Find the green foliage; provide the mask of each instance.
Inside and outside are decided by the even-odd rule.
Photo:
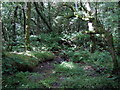
[[[79,61],[85,60],[85,61],[89,60],[90,53],[86,50],[87,51],[83,51],[75,52],[73,56],[74,59],[72,60]]]
[[[111,60],[112,62],[111,57],[109,53],[105,51],[103,52],[97,51],[93,53],[90,53],[88,50],[84,51],[80,49],[76,51],[73,50],[75,49],[71,50],[73,49],[69,49],[69,51],[66,51],[67,55],[70,57],[72,57],[70,58],[74,61],[85,61],[96,62],[98,62],[96,61],[101,62],[102,65],[102,61],[104,63],[111,62]],[[100,63],[99,62],[99,64],[100,64]]]
[[[46,88],[44,87],[49,88],[50,88],[52,83],[56,81],[56,77],[49,77],[44,79],[41,74],[37,73],[23,72],[19,72],[14,75],[12,76],[4,76],[3,79],[3,88],[19,88],[17,89],[22,88]]]
[[[96,77],[91,77],[83,75],[80,76],[76,76],[67,78],[62,84],[64,88],[92,88],[90,89],[95,88],[114,88],[119,85],[115,83],[115,81],[109,79],[104,76]]]
[[[120,38],[119,32],[117,36],[116,34],[113,39],[115,40],[113,40],[114,42],[114,47],[116,48],[116,52],[118,56],[120,55],[119,51],[120,53],[120,40],[119,36]]]
[[[66,52],[69,57],[70,57],[73,62],[80,61],[86,61],[90,59],[90,52],[86,50],[86,51],[79,50],[77,51],[73,51],[71,50]]]
[[[34,50],[34,51],[39,51],[40,50],[45,51],[50,50],[51,51],[55,51],[61,48],[59,44],[58,43],[59,40],[62,40],[60,39],[61,35],[56,34],[53,32],[54,33],[45,34],[47,33],[42,33],[38,36],[31,36],[32,45]],[[36,49],[34,49],[34,48],[35,48]]]
[[[89,47],[89,45],[88,41],[90,40],[90,36],[86,34],[82,34],[81,32],[73,32],[75,33],[63,34],[63,38],[62,36],[61,39],[71,43],[72,46],[81,47],[85,46],[83,47]]]
[[[72,40],[78,40],[82,42],[84,41],[84,42],[89,40],[90,38],[90,36],[86,34],[82,34],[81,32],[75,32],[77,33],[73,33],[72,36]]]
[[[54,55],[54,54],[50,52],[46,52],[42,51],[44,52],[33,52],[34,56],[38,58],[38,60],[39,58],[41,62],[47,60],[53,60],[55,56]]]
[[[98,19],[105,30],[113,34],[113,40],[115,48],[115,52],[118,56],[117,59],[120,64],[119,49],[120,44],[119,33],[118,22],[120,17],[119,13],[120,9],[118,6],[118,2],[110,3],[109,2],[103,3],[102,2],[98,3],[90,3],[91,10],[93,10],[92,15],[88,15],[86,11],[84,10],[84,6],[86,6],[86,3],[81,3],[75,2],[77,3],[70,2],[56,3],[58,2],[52,3],[44,3],[42,2],[38,4],[38,9],[42,11],[39,12],[45,17],[38,16],[38,14],[33,6],[31,8],[31,18],[30,43],[30,47],[33,51],[24,52],[25,47],[24,44],[24,27],[25,22],[24,13],[26,14],[26,10],[24,7],[25,3],[18,2],[18,3],[13,2],[9,3],[5,2],[2,5],[2,22],[3,50],[8,51],[3,53],[2,62],[3,63],[2,67],[3,77],[3,88],[17,88],[15,89],[24,88],[53,88],[55,83],[59,83],[58,87],[69,88],[101,88],[105,89],[115,87],[120,87],[119,79],[115,79],[120,77],[114,76],[111,78],[107,77],[108,73],[111,73],[112,65],[113,64],[112,59],[110,55],[106,49],[112,49],[107,46],[103,35],[99,34],[95,34],[96,44],[96,49],[94,53],[90,53],[90,45],[93,44],[89,34],[81,32],[88,31],[88,22],[92,22],[92,20],[96,18]],[[45,73],[41,72],[40,74],[36,73],[29,73],[41,62],[50,60],[54,60],[56,54],[59,58],[66,60],[61,63],[55,63],[54,67],[51,72],[46,71]],[[84,66],[90,67],[91,71],[84,70]],[[99,24],[92,25],[99,31]],[[17,16],[15,16],[15,9],[18,5]],[[101,68],[105,69],[100,72],[96,72]],[[48,28],[52,28],[53,32],[49,32]],[[94,12],[97,8],[97,17]],[[87,20],[92,17],[93,19]],[[9,51],[16,51],[14,52],[8,52]],[[54,51],[55,55],[52,53]],[[25,71],[21,73],[20,71]],[[29,72],[24,72],[26,71],[31,71]],[[92,76],[89,75],[92,73]]]
[[[30,76],[32,76],[37,77],[35,76],[39,77],[38,76],[40,77],[42,75],[35,73],[23,72],[19,72],[14,75],[12,76],[4,76],[3,79],[3,88],[37,88],[42,87],[42,85],[38,83],[36,83],[30,80]]]
[[[4,52],[3,59],[3,73],[13,73],[17,71],[17,70],[28,71],[26,70],[30,71],[29,70],[31,71],[34,67],[38,65],[38,63],[43,61],[48,60],[54,59],[54,55],[50,52],[28,52],[14,53]]]
[[[38,82],[44,86],[42,87],[48,88],[52,88],[52,82],[53,84],[56,80],[56,77],[49,77],[43,80],[42,80]]]
[[[56,66],[55,71],[56,73],[61,74],[64,76],[68,75],[66,76],[76,75],[80,75],[84,73],[82,72],[84,72],[82,68],[81,68],[76,64],[75,64],[72,62],[62,62],[62,63],[58,65],[54,65]]]
[[[91,58],[90,56],[91,60],[96,61],[98,61],[106,63],[110,61],[111,61],[111,57],[109,53],[105,51],[105,52],[96,51],[95,53],[92,53]]]
[[[32,70],[32,68],[36,66],[37,65],[38,65],[39,60],[34,57],[27,55],[26,55],[23,53],[10,53],[6,52],[4,57],[3,60],[3,67],[6,68],[5,71],[7,70],[8,72],[12,71],[10,70],[12,66],[13,70],[14,70],[15,67],[16,69],[25,71],[28,70]],[[4,68],[3,71],[4,73]]]
[[[81,63],[83,62],[91,64],[93,64],[95,67],[98,66],[105,68],[109,69],[106,71],[109,72],[110,72],[112,68],[112,59],[109,53],[105,51],[103,52],[97,51],[93,53],[90,53],[90,52],[86,50],[87,51],[84,51],[80,49],[76,51],[74,50],[76,49],[69,49],[63,53],[66,53],[68,57],[69,57],[72,62],[78,63],[82,62]]]
[[[3,75],[5,73],[10,73],[11,74],[17,71],[17,66],[14,66],[13,68],[13,63],[14,61],[9,58],[5,57],[7,58],[3,58],[2,67],[2,71]]]
[[[84,68],[79,67],[79,64],[76,64],[72,62],[64,62],[58,65],[54,65],[56,66],[55,71],[56,78],[57,77],[61,77],[62,80],[60,81],[62,89],[63,88],[96,88],[94,89],[99,88],[114,88],[118,87],[117,88],[119,87],[119,83],[116,83],[116,81],[114,81],[114,79],[107,78],[108,75],[107,74],[94,76],[94,73],[93,74],[93,76],[90,76],[86,73],[85,72],[83,69]],[[89,72],[94,72],[95,71],[91,71]]]

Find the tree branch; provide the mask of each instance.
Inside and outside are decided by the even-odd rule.
[[[52,32],[52,28],[51,27],[46,20],[40,11],[39,11],[37,6],[39,5],[35,2],[34,3],[34,4],[36,11],[43,21],[47,26],[50,32],[51,30]]]
[[[63,3],[63,6],[69,7],[73,12],[76,12],[76,10],[74,9],[75,8],[70,5]]]

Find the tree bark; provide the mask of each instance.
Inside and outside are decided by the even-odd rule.
[[[113,37],[111,32],[108,33],[107,31],[105,34],[105,38],[107,43],[109,47],[109,51],[111,55],[113,63],[113,68],[112,72],[113,74],[117,74],[118,72],[119,67],[118,62],[116,57],[118,56],[116,55],[113,41]]]
[[[112,72],[113,74],[117,74],[118,72],[119,65],[118,64],[117,57],[116,59],[117,56],[115,52],[114,44],[113,39],[113,37],[111,31],[109,30],[106,31],[105,29],[98,19],[97,18],[97,23],[98,21],[97,26],[95,24],[95,30],[97,30],[98,31],[103,33],[105,37],[104,38],[105,42],[106,41],[109,48],[108,49],[110,50],[108,50],[111,55],[113,63],[113,68]],[[94,21],[93,22],[94,24]],[[98,29],[99,29],[100,30],[98,30]]]
[[[109,48],[109,52],[111,55],[113,63],[113,68],[112,72],[113,74],[117,74],[118,73],[118,69],[119,67],[118,62],[116,56],[114,45],[112,33],[111,34],[110,30],[108,30],[106,31],[103,25],[103,23],[102,25],[100,21],[97,17],[97,7],[96,10],[95,17],[92,19],[91,20],[92,23],[94,28],[95,32],[100,32],[104,34],[105,36],[104,41],[105,39]],[[87,10],[86,13],[88,11],[90,10],[88,10],[84,8],[84,10]],[[89,12],[89,15],[91,15],[92,11],[91,13]],[[93,39],[93,43],[94,45],[94,41]],[[97,3],[96,4],[97,6]],[[93,47],[93,49],[94,49],[94,48]]]
[[[117,48],[117,52],[119,57],[120,55],[120,0],[118,3],[118,10],[119,8],[118,16],[119,14],[118,23],[118,36],[119,40],[118,38],[118,44],[119,44]]]
[[[16,23],[17,15],[18,5],[15,9],[14,13],[13,22],[13,41],[16,42]]]
[[[23,9],[23,13],[24,23],[24,33],[25,35],[26,23],[26,18],[25,13],[25,9],[23,7],[22,11]]]
[[[27,6],[26,17],[26,21],[25,34],[25,48],[26,52],[28,50],[30,50],[30,26],[31,12],[31,2],[27,2]]]
[[[48,7],[49,11],[48,16],[49,14],[49,25],[51,26],[52,25],[51,22],[51,6],[49,1],[48,3]]]
[[[109,53],[111,54],[112,60],[113,61],[113,70],[112,70],[113,74],[117,74],[118,73],[118,68],[120,67],[118,66],[118,62],[116,57],[115,48],[114,49],[113,36],[112,36],[112,33],[108,30],[106,31],[104,27],[103,24],[101,24],[100,20],[97,18],[97,11],[96,11],[96,15],[93,18],[89,18],[88,22],[89,21],[89,23],[88,24],[90,23],[93,24],[94,30],[92,31],[92,30],[89,31],[91,33],[92,32],[94,35],[96,32],[100,34],[104,34],[105,37],[104,37],[104,39],[106,41],[109,48]],[[91,10],[88,10],[88,8],[87,7],[89,7],[89,9],[90,9],[90,6],[89,5],[90,3],[87,2],[88,6],[86,7],[83,6],[82,2],[80,2],[81,8],[82,10],[84,10],[90,17],[92,14]],[[92,38],[93,44],[92,46],[96,45],[95,41],[96,42],[95,39],[94,39],[91,37]],[[95,47],[93,47],[91,48],[94,51],[95,50]],[[73,15],[71,17],[75,17],[75,15]],[[120,5],[120,1],[119,1],[119,5]],[[78,17],[78,18],[81,18],[81,17]],[[96,10],[97,10],[97,7]],[[73,12],[74,12],[74,9]],[[71,8],[71,7],[70,7]],[[69,17],[70,18],[70,17]],[[120,26],[120,25],[119,25]]]

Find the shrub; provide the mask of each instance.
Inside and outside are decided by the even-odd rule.
[[[71,51],[68,51],[67,54],[71,59],[73,62],[81,61],[85,61],[89,60],[90,56],[90,55],[89,51],[73,51],[75,52]]]

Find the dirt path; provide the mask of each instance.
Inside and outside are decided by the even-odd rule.
[[[58,56],[56,56],[54,60],[48,61],[43,62],[38,65],[38,66],[33,69],[33,72],[40,74],[42,76],[30,76],[29,79],[34,82],[39,82],[37,81],[43,80],[47,78],[51,78],[51,76],[54,72],[55,67],[54,64],[60,64],[63,60],[64,62],[64,59]],[[52,88],[59,88],[60,86],[60,85],[57,80],[56,82],[52,83]]]
[[[50,61],[46,61],[41,63],[35,68],[34,67],[33,72],[41,73],[45,73],[52,72],[52,71],[55,67],[54,68],[54,64],[60,64],[63,60],[64,62],[64,59],[58,56],[56,57],[55,58],[55,59]]]
[[[58,56],[55,56],[57,57],[53,60],[40,63],[37,67],[33,69],[33,72],[38,73],[42,76],[32,76],[28,77],[31,78],[29,79],[36,82],[37,81],[43,80],[47,78],[51,78],[51,76],[54,72],[55,68],[54,64],[61,64],[61,62],[66,61],[65,59]],[[89,76],[95,77],[100,75],[100,74],[96,72],[94,67],[90,65],[86,64],[88,63],[80,63],[82,62],[76,63],[80,65],[79,67],[84,69],[82,70],[84,70],[87,75],[88,73],[88,77]],[[52,88],[59,88],[60,86],[60,82],[63,81],[63,77],[65,80],[65,77],[63,76],[59,76],[61,77],[56,77],[58,78],[57,81],[56,81],[52,84]]]

